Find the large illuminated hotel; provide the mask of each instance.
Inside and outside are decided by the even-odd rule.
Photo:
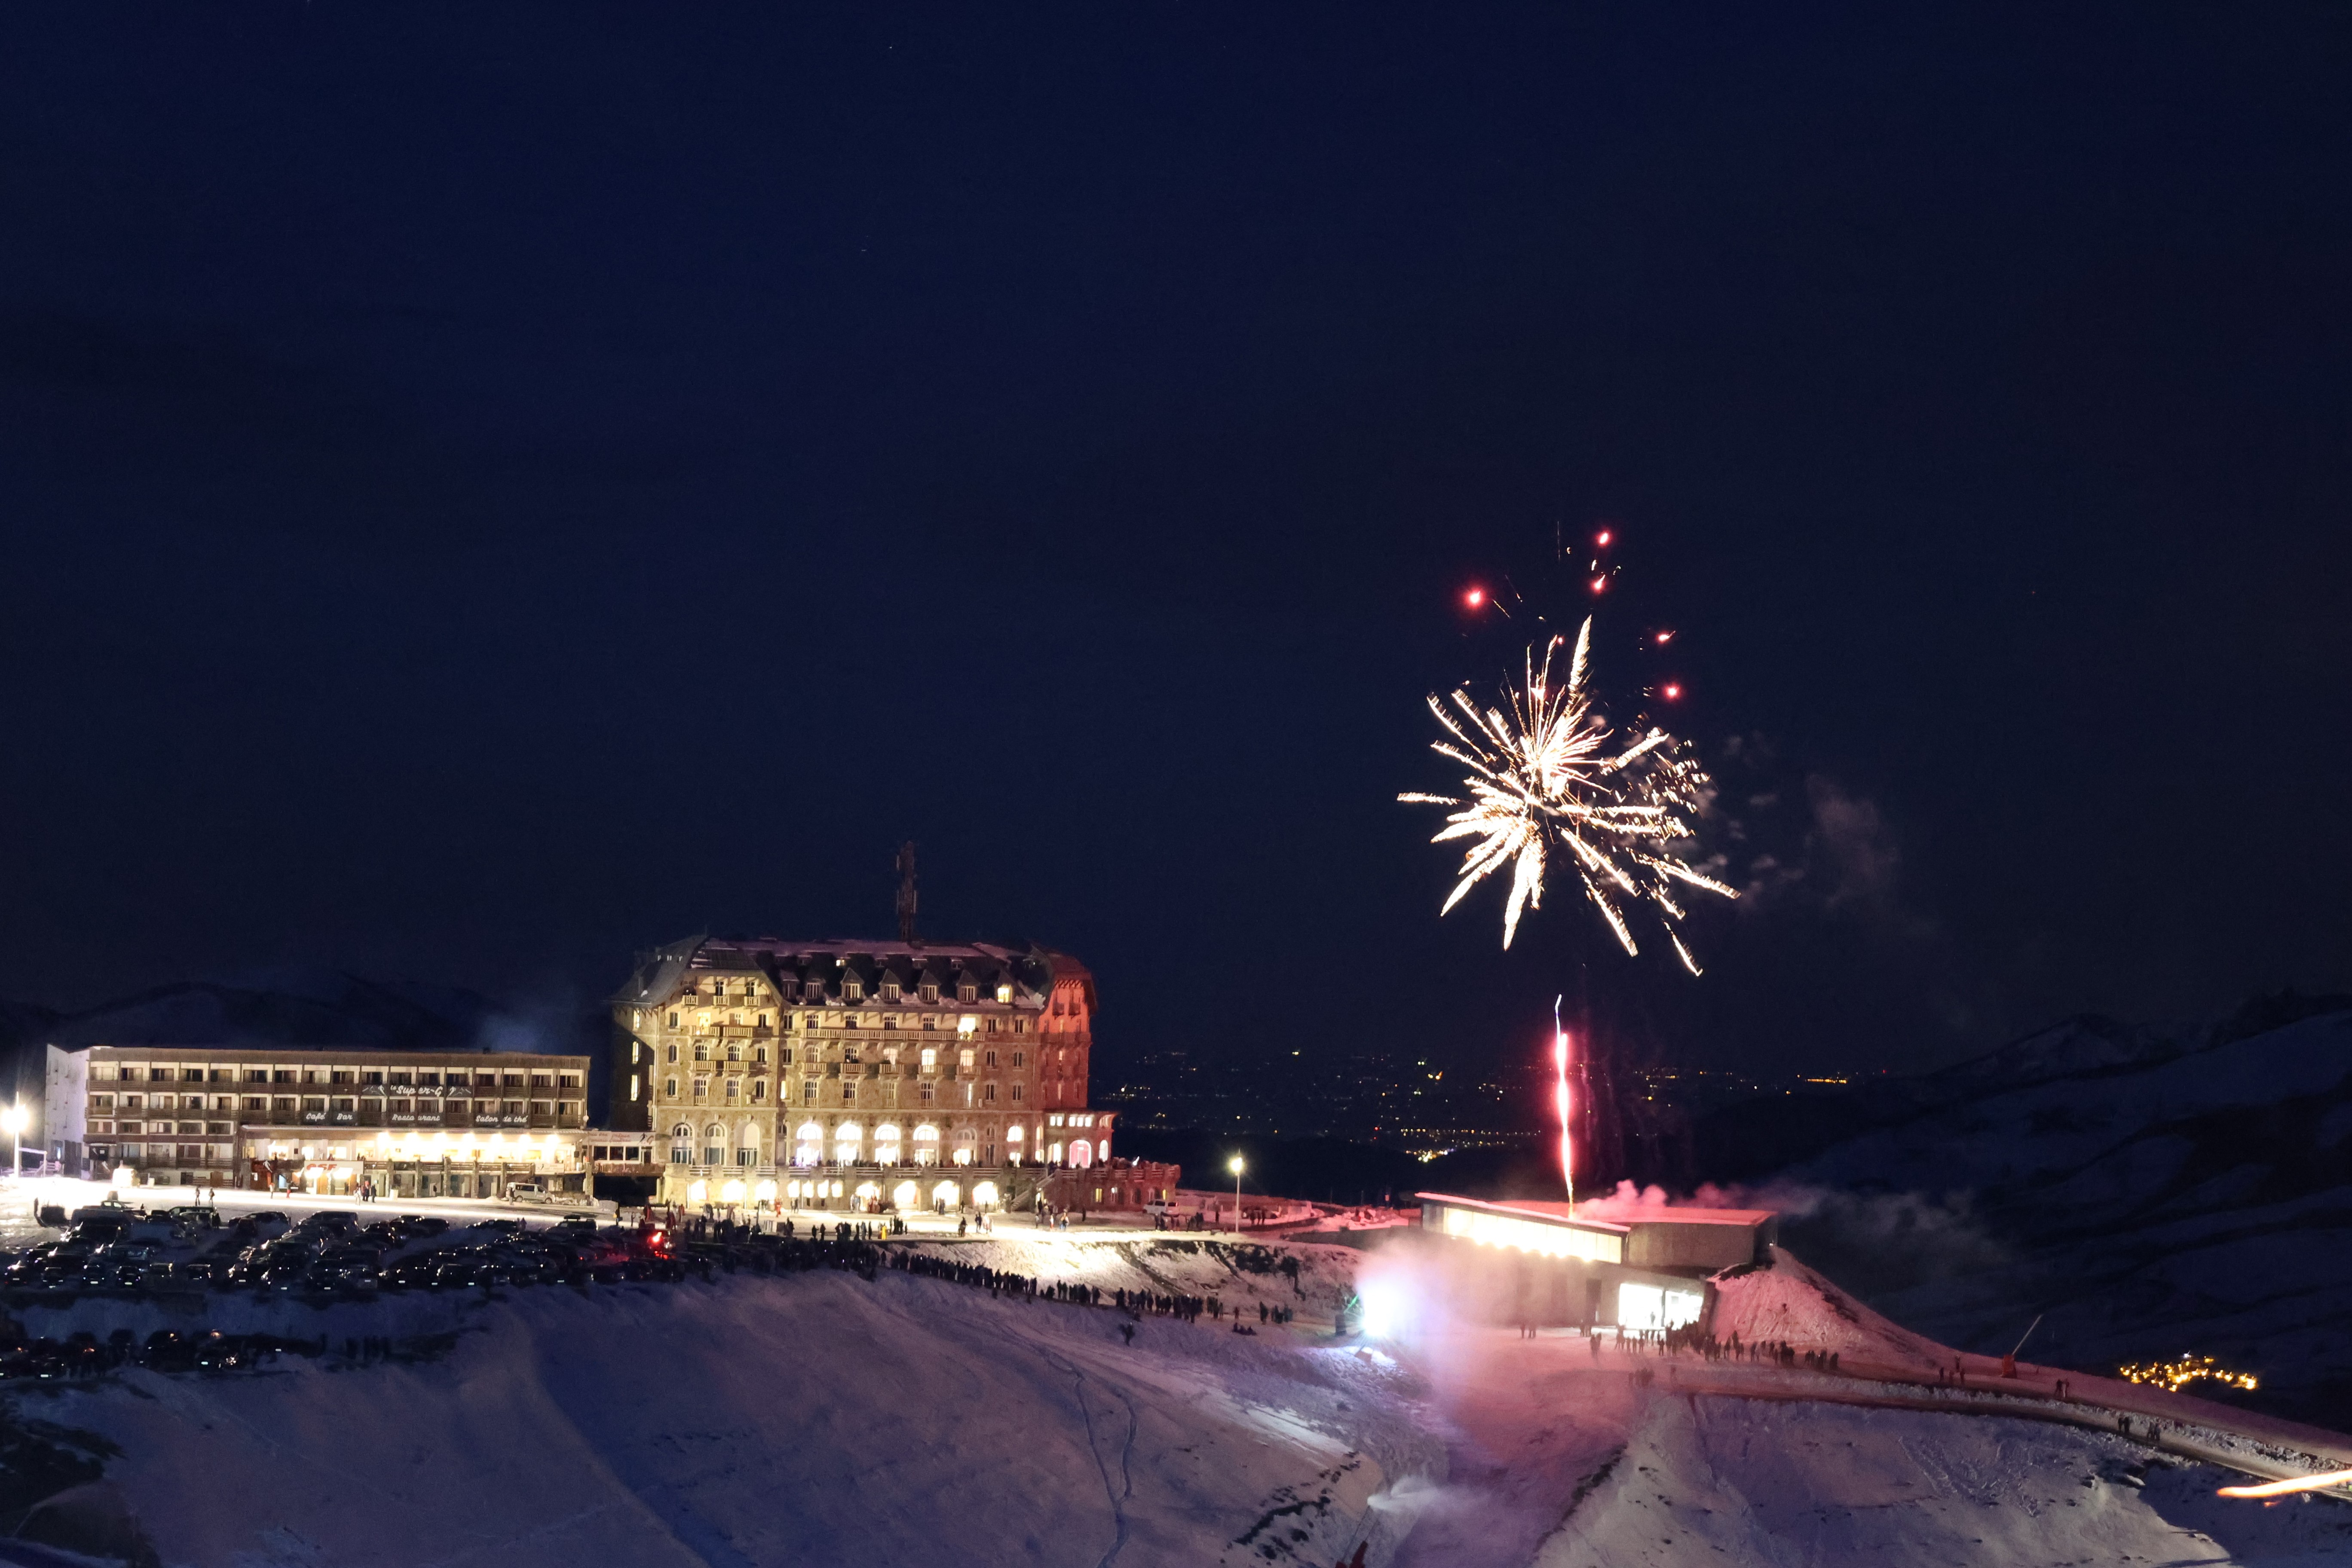
[[[1092,973],[1068,955],[1036,947],[694,938],[648,954],[613,1004],[612,1125],[646,1135],[659,1174],[656,1201],[683,1205],[816,1202],[920,1208],[1026,1206],[1049,1167],[1085,1171],[1109,1159],[1113,1113],[1087,1106],[1088,1061],[1096,994]]]
[[[104,1179],[127,1170],[131,1181],[163,1185],[286,1186],[316,1194],[349,1194],[365,1179],[385,1196],[501,1197],[519,1184],[576,1192],[586,1183],[587,1057],[366,1049],[97,1046],[48,1051],[43,1125],[60,1170]]]

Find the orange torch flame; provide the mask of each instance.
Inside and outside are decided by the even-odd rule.
[[[2217,1496],[2247,1499],[2272,1499],[2299,1492],[2328,1489],[2352,1483],[2352,1468],[2296,1479],[2286,1479],[2256,1485],[2217,1488]]]

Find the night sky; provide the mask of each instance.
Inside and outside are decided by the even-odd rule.
[[[14,8],[0,19],[0,996],[74,1007],[168,980],[316,966],[465,984],[549,1007],[608,993],[641,948],[696,931],[887,935],[897,842],[920,841],[927,933],[1045,940],[1097,968],[1107,1068],[1159,1048],[1484,1057],[1533,1047],[1561,989],[1629,1052],[1756,1069],[1930,1067],[2074,1010],[2189,1023],[2262,989],[2352,987],[2352,660],[2344,532],[2352,495],[2352,23],[2324,5],[1621,11],[1575,6],[712,9],[247,4]],[[1675,718],[1725,783],[1709,839],[1752,896],[1698,921],[1705,979],[1619,954],[1563,887],[1501,954],[1498,890],[1438,920],[1450,860],[1397,791],[1446,786],[1423,694],[1505,674],[1522,636],[1580,607],[1551,546],[1608,526],[1622,540],[1595,637],[1601,687],[1629,717],[1643,683],[1685,682]],[[1465,587],[1521,590],[1519,621],[1463,612]]]

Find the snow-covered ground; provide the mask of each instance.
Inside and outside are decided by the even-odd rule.
[[[1407,1517],[1368,1506],[1399,1477],[1429,1473],[1440,1452],[1391,1389],[1406,1380],[1391,1362],[1336,1348],[1147,1318],[1127,1343],[1117,1313],[1013,1298],[886,1270],[874,1280],[826,1271],[677,1286],[535,1290],[472,1308],[458,1343],[443,1357],[360,1365],[287,1358],[278,1373],[170,1379],[133,1370],[115,1381],[16,1395],[16,1415],[100,1436],[121,1452],[106,1468],[164,1563],[285,1568],[357,1564],[802,1563],[1187,1563],[1337,1561],[1370,1533],[1380,1562]],[[387,1304],[320,1311],[317,1329],[332,1338],[381,1331]]]
[[[258,1373],[165,1377],[135,1369],[100,1383],[12,1389],[10,1422],[111,1450],[100,1489],[127,1507],[163,1563],[264,1568],[429,1564],[1068,1563],[1076,1567],[1340,1563],[1363,1545],[1366,1568],[1628,1568],[1634,1564],[2057,1564],[2101,1562],[2292,1565],[2352,1560],[2352,1508],[2326,1501],[2263,1508],[2211,1497],[2221,1473],[2183,1468],[2117,1436],[2030,1421],[1693,1394],[1687,1376],[1574,1335],[1437,1326],[1406,1343],[1363,1346],[1308,1327],[1255,1332],[1027,1300],[886,1268],[873,1281],[838,1271],[656,1285],[408,1294],[329,1308],[229,1293],[203,1303],[204,1326],[400,1342],[394,1359],[288,1358]],[[1309,1306],[1348,1287],[1354,1249],[1299,1247],[1296,1281],[1278,1251],[1244,1254],[1185,1239],[1106,1241],[1054,1235],[926,1247],[957,1261],[1097,1287]],[[1857,1352],[1884,1357],[1885,1327],[1794,1266],[1735,1279],[1727,1308],[1807,1334],[1847,1331]],[[35,1314],[36,1331],[147,1325],[162,1304],[93,1300]]]

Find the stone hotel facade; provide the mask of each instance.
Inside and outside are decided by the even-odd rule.
[[[1090,1168],[1109,1158],[1113,1115],[1087,1106],[1088,1061],[1096,994],[1093,975],[1073,957],[1038,947],[694,938],[648,954],[613,1004],[612,1125],[646,1133],[659,1174],[656,1201],[687,1205],[761,1204],[942,1209],[1025,1207],[1050,1171]]]

